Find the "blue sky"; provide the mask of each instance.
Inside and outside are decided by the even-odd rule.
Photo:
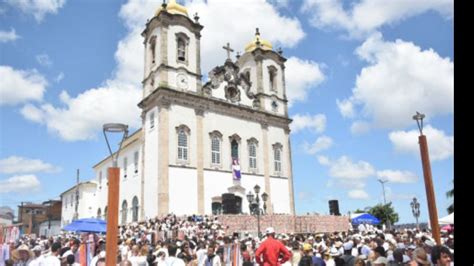
[[[402,223],[413,222],[409,203],[415,195],[421,202],[421,221],[427,221],[428,217],[422,169],[417,142],[417,128],[411,117],[417,110],[426,114],[425,131],[428,139],[439,217],[444,216],[451,200],[446,198],[445,192],[452,187],[453,173],[453,2],[445,0],[421,1],[334,1],[310,0],[201,1],[185,1],[191,15],[198,11],[203,29],[201,43],[204,74],[225,60],[225,51],[220,47],[227,42],[238,52],[252,39],[256,27],[260,28],[262,38],[270,40],[275,48],[281,47],[287,60],[286,69],[287,93],[291,103],[290,116],[294,119],[291,136],[296,207],[298,213],[315,212],[328,214],[328,200],[337,198],[342,213],[383,202],[382,191],[378,178],[386,179],[387,200],[392,201]],[[100,131],[101,125],[118,117],[135,129],[140,126],[138,103],[143,67],[143,49],[141,33],[147,18],[151,18],[161,1],[130,0],[126,1],[102,1],[32,0],[29,4],[8,0],[0,3],[0,199],[0,205],[16,206],[22,201],[41,201],[54,198],[74,184],[77,168],[83,181],[93,178],[92,166],[108,154]],[[113,108],[119,105],[127,108]]]

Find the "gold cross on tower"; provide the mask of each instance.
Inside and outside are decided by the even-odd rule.
[[[227,60],[231,60],[230,57],[230,53],[233,52],[234,52],[234,50],[230,48],[230,44],[228,43],[227,42],[227,46],[223,46],[222,48],[227,51],[227,58],[228,56]]]

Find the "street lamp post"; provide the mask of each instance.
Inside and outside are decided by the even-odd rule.
[[[257,228],[258,232],[257,234],[259,238],[260,236],[260,215],[266,213],[267,205],[266,207],[266,202],[268,198],[268,194],[264,192],[261,196],[263,201],[263,211],[260,207],[260,200],[259,196],[260,190],[260,186],[256,185],[255,185],[254,189],[255,195],[250,191],[247,195],[247,199],[249,203],[249,210],[252,215],[252,209],[254,214],[258,215],[257,216]]]
[[[107,221],[106,244],[106,266],[117,266],[117,249],[118,227],[118,216],[119,194],[120,189],[119,184],[120,168],[117,167],[117,161],[120,150],[123,143],[128,134],[128,126],[123,124],[113,123],[103,124],[103,131],[112,161],[112,167],[109,167],[107,172],[108,178],[108,202]],[[107,133],[123,133],[121,142],[120,140],[119,148],[115,154],[115,158],[107,137]]]
[[[412,209],[413,216],[415,217],[416,221],[416,226],[419,231],[419,228],[418,219],[420,215],[420,205],[415,196],[410,204]]]
[[[422,161],[422,165],[424,176],[425,187],[427,196],[428,207],[430,219],[430,223],[432,231],[432,234],[437,244],[440,245],[440,233],[438,221],[438,217],[433,185],[429,155],[427,141],[426,136],[422,133],[423,127],[423,120],[426,115],[416,112],[416,116],[415,114],[412,119],[416,120],[420,133],[419,139],[420,151]]]
[[[384,184],[389,181],[388,180],[384,180],[378,179],[378,180],[381,184],[383,189],[384,205],[386,205],[386,199],[384,185]],[[387,213],[387,226],[390,231],[391,228],[391,223],[390,218]]]

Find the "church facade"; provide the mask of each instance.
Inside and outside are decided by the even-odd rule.
[[[119,223],[123,224],[169,213],[181,214],[209,214],[221,212],[225,200],[231,194],[239,201],[239,212],[249,213],[249,204],[246,196],[257,184],[268,196],[266,213],[295,214],[289,123],[285,82],[285,59],[280,52],[274,51],[271,44],[261,38],[258,29],[253,40],[245,47],[245,52],[235,60],[230,59],[230,46],[225,46],[228,56],[222,66],[215,67],[209,74],[208,82],[202,83],[200,47],[201,31],[204,27],[199,24],[197,14],[192,20],[188,15],[186,8],[172,1],[160,7],[153,18],[149,20],[143,33],[145,50],[143,89],[143,97],[138,104],[142,111],[142,128],[131,135],[124,141],[117,164],[121,168],[120,181]],[[112,163],[109,157],[94,166],[97,185],[97,217],[107,217],[107,169]]]

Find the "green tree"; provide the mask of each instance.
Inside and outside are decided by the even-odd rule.
[[[354,211],[353,213],[357,214],[358,213],[368,213],[368,212],[370,209],[370,207],[366,207],[362,210],[360,209],[359,208]]]
[[[454,198],[454,186],[453,188],[446,192],[446,196],[449,198]],[[454,212],[454,200],[453,203],[447,208],[448,214],[450,214]],[[454,183],[454,180],[451,182]]]
[[[379,204],[373,207],[368,210],[368,213],[378,218],[381,222],[381,224],[386,224],[388,218],[390,221],[391,225],[394,225],[399,220],[399,216],[391,205],[393,203],[389,203],[385,205],[383,204]]]

